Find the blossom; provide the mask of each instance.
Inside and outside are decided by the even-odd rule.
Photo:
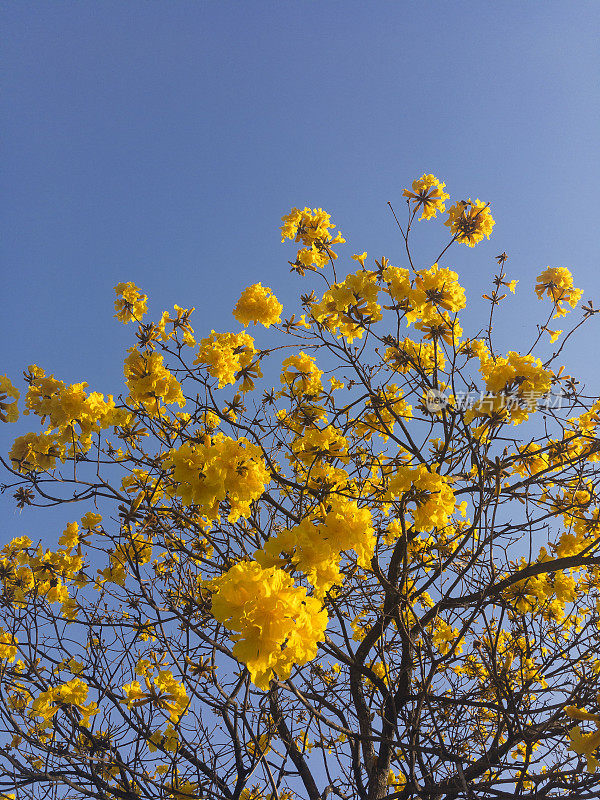
[[[58,443],[56,435],[42,433],[38,434],[31,432],[17,438],[9,452],[9,457],[15,469],[21,472],[52,470],[55,466],[57,458],[63,457],[64,451]]]
[[[141,290],[132,282],[122,282],[117,284],[114,288],[117,295],[114,305],[116,313],[114,316],[125,324],[133,320],[140,322],[147,311],[147,295],[141,293]]]
[[[535,410],[537,401],[551,389],[553,373],[544,367],[539,359],[531,355],[523,356],[512,350],[505,357],[491,358],[486,348],[480,351],[480,371],[490,394],[465,413],[465,421],[469,422],[476,416],[495,416],[499,419],[510,419],[515,425],[528,418],[529,413]]]
[[[413,305],[418,306],[418,314],[425,319],[428,311],[439,309],[446,311],[456,312],[466,307],[466,299],[464,289],[458,282],[458,274],[452,270],[440,267],[436,262],[429,270],[417,270],[415,281],[415,290],[412,297]]]
[[[0,376],[0,421],[11,423],[16,421],[19,415],[17,402],[20,395],[19,391],[13,385],[7,376]],[[9,402],[8,398],[12,398],[13,402]]]
[[[330,215],[321,208],[315,209],[306,208],[302,211],[294,207],[290,212],[282,218],[282,242],[288,239],[303,243],[304,247],[298,251],[296,261],[292,266],[299,274],[303,275],[305,269],[323,268],[329,261],[337,259],[337,254],[330,245],[346,241],[339,232],[333,238],[329,230],[335,227],[330,221]]]
[[[384,359],[394,371],[405,375],[412,370],[431,374],[436,366],[438,370],[444,370],[445,364],[444,352],[435,341],[429,342],[415,342],[407,337],[385,351]]]
[[[573,277],[569,269],[565,267],[549,267],[537,277],[535,292],[540,300],[545,294],[555,303],[555,311],[553,318],[564,316],[576,306],[583,293],[583,289],[578,289],[573,286]],[[555,338],[562,331],[552,332]]]
[[[260,448],[244,438],[234,440],[220,433],[212,437],[207,435],[202,443],[185,442],[180,448],[171,450],[164,459],[164,467],[170,470],[172,483],[168,490],[170,494],[181,497],[184,503],[198,505],[200,512],[210,519],[216,519],[219,514],[219,505],[227,497],[231,507],[228,519],[232,522],[249,517],[251,503],[259,498],[270,480],[270,475],[264,464]]]
[[[334,284],[330,289],[325,292],[321,300],[311,306],[311,314],[314,319],[330,331],[339,331],[338,338],[344,336],[350,344],[355,338],[362,338],[364,329],[368,324],[382,320],[382,311],[377,299],[379,288],[377,284],[377,276],[375,272],[362,269],[355,273],[348,275],[343,282]]]
[[[254,338],[245,332],[217,334],[213,329],[210,336],[201,340],[197,356],[194,363],[207,365],[209,374],[219,380],[219,389],[226,385],[235,383],[240,377],[245,377],[245,373],[253,369],[253,376],[261,376],[260,365],[252,360],[257,352],[254,346]],[[253,388],[254,383],[246,388]]]
[[[322,371],[317,368],[314,358],[301,351],[299,354],[288,357],[282,363],[282,368],[280,380],[284,388],[281,393],[291,397],[318,397],[323,391],[321,379]]]
[[[374,551],[375,539],[370,510],[366,508],[359,508],[356,501],[349,501],[343,498],[334,498],[329,510],[321,518],[305,517],[298,526],[283,531],[268,541],[262,550],[255,553],[255,559],[264,566],[278,565],[280,553],[290,554],[291,561],[297,568],[306,574],[309,581],[316,588],[316,597],[322,597],[333,585],[342,583],[339,567],[342,552],[352,550],[357,554],[357,563],[363,567],[368,567]]]
[[[0,626],[0,659],[7,660],[13,662],[17,653],[17,648],[18,642],[17,638],[8,633],[2,628]]]
[[[166,404],[178,403],[180,407],[185,405],[185,399],[182,393],[181,386],[175,377],[164,365],[162,354],[153,351],[148,353],[141,352],[136,348],[130,348],[129,354],[124,363],[124,372],[129,393],[129,402],[142,404],[149,413],[156,413],[160,400]]]
[[[259,282],[248,287],[243,291],[233,311],[233,315],[237,321],[246,326],[251,322],[255,324],[260,323],[267,327],[281,321],[281,313],[283,308],[269,287],[265,287]]]
[[[600,729],[588,734],[582,734],[580,726],[576,726],[569,731],[570,744],[568,749],[580,755],[584,755],[586,759],[588,772],[594,773],[600,764],[594,753],[600,745]]]
[[[472,247],[484,237],[489,238],[495,223],[489,208],[489,204],[484,204],[478,198],[474,203],[470,198],[466,201],[459,201],[448,210],[448,218],[444,223],[451,231],[458,241]]]
[[[435,218],[438,211],[445,212],[445,205],[444,201],[449,198],[449,195],[443,191],[447,184],[441,183],[433,174],[423,174],[422,177],[412,182],[412,191],[405,189],[402,195],[408,199],[409,203],[413,203],[415,211],[421,208],[422,212],[420,219],[428,219]]]
[[[220,577],[209,583],[214,592],[212,600],[212,615],[235,633],[233,654],[248,667],[252,681],[258,688],[266,690],[274,673],[282,680],[288,678],[294,664],[305,664],[316,656],[318,642],[322,641],[327,623],[327,614],[317,599],[307,596],[305,588],[294,586],[293,579],[278,567],[264,568],[255,561],[242,561],[235,565]]]
[[[402,498],[406,504],[414,504],[414,508],[409,509],[414,521],[415,530],[421,531],[428,530],[434,527],[442,528],[446,525],[456,506],[455,495],[446,478],[438,473],[429,471],[422,463],[414,469],[408,466],[401,466],[390,479],[388,489],[390,496]]]
[[[61,708],[65,706],[74,706],[81,714],[80,725],[89,726],[89,719],[99,711],[95,702],[85,703],[88,692],[88,685],[78,677],[67,682],[41,692],[34,700],[29,713],[31,717],[41,717],[43,721],[42,725],[46,727]]]

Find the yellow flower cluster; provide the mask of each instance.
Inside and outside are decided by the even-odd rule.
[[[403,313],[408,326],[414,322],[417,328],[425,332],[425,339],[434,341],[442,340],[451,346],[462,336],[462,331],[457,320],[450,317],[448,312],[456,312],[464,307],[466,303],[464,289],[458,282],[458,273],[446,268],[441,268],[437,263],[427,270],[417,270],[413,287],[408,270],[386,264],[382,272],[382,279],[388,284],[386,290],[394,302],[392,308]]]
[[[9,456],[14,469],[23,473],[34,471],[42,471],[54,469],[57,458],[64,459],[64,449],[60,445],[56,436],[52,434],[38,434],[31,432],[16,438],[9,452]]]
[[[569,269],[565,267],[546,268],[537,278],[535,291],[540,300],[545,294],[553,301],[556,310],[552,318],[564,316],[576,306],[583,293],[583,289],[578,289],[573,286],[573,277]]]
[[[544,573],[521,580],[512,584],[503,592],[503,596],[510,603],[513,610],[518,613],[540,614],[546,619],[559,622],[565,618],[565,605],[572,602],[578,597],[578,584],[570,572],[558,570],[552,579]],[[550,560],[544,548],[542,547],[538,561]],[[525,559],[521,559],[516,566],[524,569],[526,565]]]
[[[348,441],[333,425],[328,425],[323,428],[310,427],[301,435],[295,438],[291,445],[291,449],[294,459],[309,467],[323,460],[330,461],[334,459],[348,460]]]
[[[151,752],[155,752],[159,747],[163,750],[170,752],[176,752],[179,742],[179,737],[176,729],[169,722],[164,731],[159,730],[154,732],[148,742],[148,747]]]
[[[152,539],[138,532],[130,532],[125,541],[117,543],[109,557],[109,567],[97,571],[100,575],[100,583],[109,581],[124,587],[129,565],[141,565],[149,562],[152,557]]]
[[[194,347],[196,343],[194,336],[194,331],[189,321],[191,315],[195,309],[194,308],[186,309],[174,304],[175,316],[171,316],[167,311],[163,312],[161,319],[156,328],[157,333],[161,340],[164,342],[174,339],[181,331],[181,339],[182,343],[190,347]],[[168,324],[171,328],[171,331],[167,331]]]
[[[412,306],[413,288],[409,271],[404,268],[395,267],[384,260],[382,263],[382,278],[387,284],[386,291],[395,302],[394,309],[407,312],[407,322],[410,323],[414,317],[411,318],[410,313]]]
[[[287,679],[294,664],[305,664],[316,656],[318,642],[322,641],[327,623],[327,614],[317,599],[307,596],[304,588],[295,586],[291,577],[278,567],[264,568],[255,561],[238,563],[209,585],[213,589],[212,612],[216,619],[237,633],[232,654],[248,667],[253,684],[266,691],[274,672],[280,679]]]
[[[588,734],[583,734],[579,725],[573,728],[569,731],[570,744],[569,749],[580,755],[584,755],[586,759],[588,772],[593,773],[600,767],[598,748],[600,747],[600,714],[594,714],[570,705],[565,707],[565,712],[570,718],[582,721],[587,721],[594,722],[597,727],[596,731]],[[600,695],[598,701],[600,705]]]
[[[294,207],[289,214],[282,217],[282,242],[288,239],[303,243],[304,248],[299,250],[293,268],[302,275],[305,269],[323,268],[329,261],[337,259],[337,254],[332,250],[332,245],[346,242],[339,231],[333,238],[329,230],[335,227],[330,221],[330,215],[321,209],[314,209],[306,208],[302,211]]]
[[[87,727],[91,717],[98,713],[98,708],[96,702],[85,703],[88,692],[88,685],[80,678],[75,678],[70,681],[42,692],[34,699],[29,715],[33,717],[43,718],[42,727],[49,727],[51,721],[60,709],[69,706],[74,707],[80,714],[79,724]]]
[[[375,396],[368,399],[365,406],[365,411],[353,426],[353,433],[358,437],[363,437],[369,442],[374,434],[380,436],[383,441],[387,441],[398,418],[412,418],[412,406],[408,405],[404,399],[402,390],[395,384],[390,384]]]
[[[200,796],[200,790],[197,783],[185,780],[178,780],[176,785],[172,784],[168,787],[169,791],[168,797],[174,800],[193,800]],[[242,791],[241,800],[244,800]],[[163,766],[167,769],[167,765],[160,765]]]
[[[242,377],[243,382],[241,387],[243,391],[254,389],[253,377],[258,377],[262,375],[258,361],[253,363],[253,359],[257,351],[254,346],[254,339],[247,332],[218,334],[213,330],[210,336],[201,340],[197,357],[193,364],[203,364],[208,366],[208,373],[219,381],[219,388],[234,383]]]
[[[0,421],[11,423],[17,421],[19,415],[17,402],[20,395],[19,391],[13,385],[7,376],[0,376]],[[12,398],[12,402],[7,398]]]
[[[73,609],[67,586],[62,582],[79,581],[78,575],[83,568],[83,560],[80,553],[71,554],[74,547],[79,544],[78,523],[69,523],[59,540],[60,548],[56,551],[44,550],[39,546],[33,550],[31,540],[26,536],[15,538],[0,551],[0,568],[2,572],[2,589],[6,597],[9,597],[14,607],[25,607],[29,597],[44,597],[48,603],[61,602],[63,615],[68,619]]]
[[[339,567],[342,552],[352,550],[356,553],[359,566],[368,567],[374,551],[375,541],[370,509],[359,508],[356,502],[335,496],[332,501],[330,509],[319,518],[308,517],[292,528],[284,530],[267,542],[262,551],[257,551],[254,557],[263,567],[281,564],[279,558],[281,553],[290,559],[296,568],[305,573],[309,582],[316,588],[315,596],[322,598],[331,586],[342,583]]]
[[[139,322],[147,312],[147,295],[141,293],[141,290],[132,282],[121,282],[114,287],[117,298],[114,303],[115,311],[117,312],[114,316],[125,324],[133,320]]]
[[[448,210],[448,219],[443,223],[450,228],[452,234],[460,242],[472,247],[485,237],[489,238],[495,223],[489,208],[489,204],[484,204],[478,198],[474,203],[470,198],[466,201],[459,201]]]
[[[413,203],[415,212],[422,207],[421,220],[435,218],[438,211],[445,212],[445,205],[444,201],[449,198],[449,195],[443,191],[447,184],[441,183],[433,174],[423,174],[421,178],[412,182],[412,191],[405,189],[402,195],[407,198],[409,203]]]
[[[34,413],[49,426],[45,433],[28,433],[16,440],[10,452],[10,456],[15,468],[22,472],[51,469],[55,466],[56,458],[64,459],[66,453],[71,455],[75,452],[88,452],[92,444],[92,434],[115,424],[115,404],[111,395],[106,401],[99,392],[86,393],[87,383],[68,385],[51,375],[47,377],[43,369],[31,364],[28,374],[29,387],[26,397],[26,414]]]
[[[381,306],[377,302],[379,288],[377,284],[377,274],[372,271],[361,269],[355,273],[349,274],[343,282],[334,284],[330,289],[326,291],[320,301],[312,305],[311,314],[313,318],[331,332],[339,330],[338,339],[343,335],[350,344],[356,338],[362,338],[364,328],[367,324],[381,320],[382,316]]]
[[[87,383],[67,385],[53,376],[46,376],[44,370],[32,364],[29,368],[30,385],[26,397],[26,414],[33,413],[40,417],[44,423],[47,419],[51,428],[59,430],[64,437],[65,430],[76,423],[80,425],[83,437],[87,438],[90,432],[109,427],[112,423],[115,405],[111,395],[106,402],[102,394],[94,392],[88,396],[85,391]]]
[[[466,298],[464,289],[458,282],[458,275],[455,271],[440,267],[436,262],[429,270],[416,270],[415,287],[411,300],[419,316],[424,320],[433,311],[440,308],[445,311],[457,312],[466,306]]]
[[[172,484],[167,490],[170,494],[180,496],[186,505],[194,504],[199,506],[199,511],[211,521],[219,517],[219,504],[228,497],[231,509],[228,519],[234,523],[241,517],[246,518],[250,515],[250,504],[261,496],[270,479],[270,474],[266,468],[259,448],[244,438],[235,440],[219,433],[212,437],[207,435],[203,442],[194,443],[186,442],[178,449],[171,450],[164,459],[165,468],[171,470]]]
[[[137,680],[123,686],[124,698],[122,702],[130,709],[149,704],[168,713],[171,721],[177,723],[186,711],[189,703],[185,687],[175,678],[170,670],[160,670],[156,676],[144,675],[145,691]]]
[[[177,403],[181,407],[185,405],[185,401],[179,381],[164,365],[162,355],[156,351],[146,352],[141,352],[136,348],[130,348],[129,353],[124,363],[124,373],[129,394],[128,401],[137,404],[141,404],[149,414],[157,415],[161,413],[160,402],[167,404]]]
[[[281,322],[281,313],[284,307],[277,299],[269,287],[265,287],[259,282],[248,287],[243,291],[233,311],[234,318],[246,327],[250,322],[263,324],[267,328],[272,324]]]
[[[11,663],[15,659],[17,652],[18,639],[4,630],[4,628],[0,627],[0,659],[11,661]]]
[[[301,351],[299,354],[288,357],[282,363],[282,371],[280,377],[281,384],[283,385],[282,396],[301,398],[316,398],[323,392],[323,386],[321,381],[322,371],[317,368],[314,358]]]
[[[405,504],[414,504],[414,508],[409,509],[416,531],[424,531],[433,528],[442,528],[446,525],[456,506],[455,495],[446,478],[435,472],[429,472],[425,465],[421,464],[417,467],[401,466],[389,481],[388,491],[390,496],[403,499]]]
[[[510,419],[515,425],[528,418],[530,412],[535,410],[537,400],[550,390],[553,373],[544,368],[540,360],[531,355],[523,356],[511,350],[506,357],[491,358],[486,350],[480,352],[480,371],[484,379],[487,390],[491,394],[466,412],[465,419],[468,423],[477,416],[495,417],[499,419]],[[507,397],[513,401],[507,402]]]
[[[454,644],[459,634],[459,629],[455,627],[453,628],[441,618],[436,617],[431,624],[432,644],[442,655],[446,655]],[[462,649],[462,644],[459,644],[456,649],[456,652],[460,653]]]
[[[385,352],[384,359],[394,371],[405,375],[412,370],[423,373],[432,374],[436,365],[439,372],[445,369],[445,358],[443,350],[438,346],[437,342],[415,342],[407,337],[396,345],[388,348]]]

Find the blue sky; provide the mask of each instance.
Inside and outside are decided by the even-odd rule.
[[[473,249],[454,247],[443,263],[456,268],[473,299],[488,288],[497,252],[509,252],[508,273],[521,281],[501,331],[506,349],[519,349],[542,317],[530,286],[545,266],[568,266],[587,297],[600,298],[597,233],[599,108],[598,102],[600,5],[596,2],[353,2],[227,2],[109,2],[18,2],[4,3],[2,56],[5,223],[1,369],[14,379],[33,361],[68,382],[87,380],[93,389],[117,395],[122,390],[122,359],[134,336],[112,317],[113,285],[132,279],[149,294],[154,316],[176,304],[196,307],[196,332],[234,327],[230,312],[244,286],[259,281],[272,287],[290,314],[307,283],[288,271],[293,247],[280,245],[279,218],[295,204],[326,207],[348,239],[347,256],[362,251],[404,267],[401,244],[386,203],[400,205],[402,188],[426,171],[445,181],[453,199],[473,196],[489,201],[497,223],[491,240]],[[599,392],[598,323],[567,352],[567,366],[589,375],[590,389]],[[421,224],[414,247],[421,266],[429,266],[446,234],[442,226]],[[482,302],[472,319],[482,322],[486,311]],[[14,434],[3,430],[3,450]]]

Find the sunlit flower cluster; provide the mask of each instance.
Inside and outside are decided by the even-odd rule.
[[[136,680],[122,687],[124,696],[123,703],[130,709],[135,709],[146,705],[150,705],[167,713],[171,721],[177,723],[185,712],[189,704],[189,699],[182,683],[175,678],[170,670],[160,670],[156,676],[144,676],[144,687]]]
[[[278,567],[264,568],[254,561],[237,563],[220,578],[213,581],[212,612],[216,619],[236,633],[233,654],[248,667],[253,684],[266,691],[274,672],[281,680],[288,678],[293,665],[306,663],[316,656],[317,642],[322,641],[327,623],[327,613],[316,598],[308,597],[304,588],[295,586],[291,577]]]
[[[162,355],[155,351],[141,352],[136,348],[131,348],[124,364],[125,381],[129,392],[128,400],[132,403],[143,405],[149,414],[160,414],[160,403],[169,404],[176,403],[181,407],[185,405],[185,401],[180,384],[176,377],[165,367]]]
[[[449,227],[453,236],[460,242],[472,247],[485,237],[489,239],[495,222],[491,214],[488,204],[482,203],[478,198],[474,203],[470,198],[466,201],[459,201],[448,210],[448,218],[444,224]]]
[[[428,219],[435,218],[438,211],[445,212],[445,201],[450,195],[444,192],[446,184],[440,182],[433,174],[425,174],[412,182],[412,191],[405,189],[402,193],[414,207],[415,211],[422,210],[421,219]]]
[[[262,375],[258,361],[253,361],[257,352],[254,346],[254,338],[245,332],[216,334],[213,330],[210,336],[201,340],[197,356],[194,363],[208,366],[208,373],[219,381],[219,388],[234,383],[238,380],[242,380],[242,391],[250,390],[255,386],[252,379]]]
[[[583,293],[583,289],[578,289],[573,286],[573,277],[569,269],[565,267],[549,267],[537,277],[535,292],[540,299],[545,295],[553,301],[555,308],[554,318],[565,316],[570,311],[575,308]]]
[[[333,237],[329,230],[335,227],[330,221],[330,215],[321,209],[314,209],[306,208],[302,211],[294,207],[289,214],[282,217],[283,225],[281,229],[282,233],[282,241],[289,239],[302,243],[304,247],[298,250],[297,257],[292,267],[300,274],[304,274],[305,269],[323,268],[331,261],[337,259],[337,253],[332,249],[332,245],[346,242],[340,232]]]
[[[147,295],[143,294],[139,288],[132,282],[121,282],[115,286],[115,291],[117,298],[114,303],[116,313],[115,317],[125,324],[131,321],[135,321],[140,322],[147,311]]]
[[[355,501],[349,501],[342,498],[336,498],[327,512],[303,519],[299,525],[283,531],[267,542],[262,551],[257,551],[254,557],[264,566],[281,565],[279,558],[282,553],[291,560],[295,567],[306,574],[308,580],[316,588],[316,596],[321,597],[334,585],[342,582],[339,566],[342,552],[351,550],[355,552],[358,566],[368,567],[373,553],[375,543],[371,515],[369,508],[359,508]]]
[[[165,458],[164,466],[171,471],[172,484],[167,490],[172,494],[180,497],[185,504],[195,504],[210,521],[219,517],[219,505],[227,496],[231,508],[228,519],[234,522],[241,517],[249,517],[251,503],[259,498],[270,479],[259,448],[244,438],[234,440],[219,433],[212,437],[206,436],[203,442],[183,444],[180,448],[171,450]]]
[[[16,422],[19,415],[17,402],[20,395],[19,391],[13,385],[7,376],[0,376],[0,421],[9,423]]]
[[[413,520],[415,530],[422,531],[428,530],[434,527],[443,528],[448,522],[455,509],[456,504],[454,492],[445,477],[429,470],[422,464],[415,468],[408,466],[401,466],[390,478],[388,488],[390,496],[402,499]]]
[[[260,323],[268,328],[272,324],[281,322],[281,313],[284,307],[277,299],[269,287],[263,287],[261,283],[257,283],[246,288],[242,293],[233,311],[233,315],[237,321],[246,327],[251,321],[255,324]]]
[[[339,337],[343,336],[350,343],[356,338],[362,338],[366,324],[379,321],[382,317],[382,310],[377,301],[379,289],[376,272],[362,269],[357,272],[349,274],[342,283],[337,283],[324,293],[321,301],[312,305],[311,314],[313,318],[331,332],[338,332]]]

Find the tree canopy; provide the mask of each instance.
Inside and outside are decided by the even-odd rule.
[[[16,424],[20,412],[38,418],[33,430],[17,437],[4,459],[4,497],[23,509],[61,506],[66,526],[37,542],[19,534],[0,551],[0,797],[202,800],[441,800],[445,798],[590,798],[600,796],[600,501],[598,488],[600,398],[588,395],[560,362],[565,343],[597,313],[565,266],[541,268],[534,288],[541,317],[533,340],[502,345],[494,334],[496,316],[507,312],[518,281],[508,275],[505,251],[488,268],[493,278],[482,302],[489,306],[489,322],[473,330],[464,289],[449,263],[456,246],[475,247],[495,225],[489,203],[470,199],[452,203],[443,183],[426,173],[406,190],[395,216],[404,267],[362,253],[343,257],[344,238],[323,209],[291,209],[280,228],[294,278],[303,281],[298,308],[287,316],[271,289],[255,282],[240,294],[231,331],[195,332],[191,308],[178,307],[149,322],[146,295],[130,281],[116,285],[115,316],[136,335],[124,361],[125,391],[117,399],[28,366],[22,391],[0,376],[0,418]],[[413,253],[410,235],[416,224],[437,225],[442,218],[449,237],[441,253]]]

